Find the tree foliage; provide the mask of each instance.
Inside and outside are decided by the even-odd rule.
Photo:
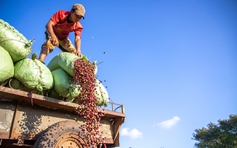
[[[200,148],[237,148],[237,115],[230,115],[228,120],[218,120],[218,124],[210,123],[207,126],[207,128],[196,129],[192,139],[197,141],[199,142],[195,143],[195,147]]]

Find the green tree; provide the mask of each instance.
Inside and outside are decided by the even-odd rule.
[[[218,120],[218,124],[210,123],[207,126],[207,128],[196,129],[192,139],[197,141],[199,142],[195,143],[195,147],[200,148],[237,148],[237,115],[230,115],[228,120]]]

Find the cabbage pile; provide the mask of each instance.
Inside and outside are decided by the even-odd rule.
[[[48,67],[52,73],[54,81],[54,86],[52,90],[50,91],[49,95],[50,97],[54,97],[60,99],[66,99],[66,101],[73,102],[80,102],[80,97],[78,101],[78,95],[80,95],[81,91],[80,91],[82,87],[80,83],[76,82],[73,79],[75,71],[79,71],[81,69],[76,69],[76,67],[74,67],[75,62],[80,59],[83,60],[87,61],[93,65],[94,65],[94,74],[96,74],[97,70],[96,62],[91,63],[85,56],[81,57],[79,57],[74,54],[67,52],[62,52],[56,56],[49,62]],[[97,105],[100,106],[107,106],[109,99],[108,93],[107,91],[101,82],[94,77],[94,81],[95,85],[94,94],[97,99]]]
[[[33,92],[40,94],[44,94],[44,91],[51,89],[53,86],[53,77],[51,72],[48,67],[43,64],[38,60],[34,58],[33,59],[27,58],[31,51],[32,41],[28,41],[21,33],[9,24],[1,19],[0,20],[0,60],[1,64],[0,69],[0,85],[7,85],[13,88],[18,89],[25,90]]]

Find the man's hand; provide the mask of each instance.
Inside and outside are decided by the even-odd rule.
[[[51,43],[55,46],[58,46],[59,44],[58,40],[56,36],[51,36],[50,39]]]
[[[77,49],[76,54],[77,56],[82,57],[82,53],[78,50]]]

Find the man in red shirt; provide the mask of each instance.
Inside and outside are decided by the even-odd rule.
[[[84,19],[85,11],[85,9],[83,5],[79,4],[74,4],[71,10],[70,11],[60,10],[55,13],[50,19],[46,26],[46,33],[45,31],[47,41],[42,45],[42,47],[39,59],[40,61],[44,62],[44,60],[49,53],[53,51],[54,47],[54,46],[58,46],[62,51],[66,52],[70,52],[75,54],[79,56],[81,56],[81,35],[83,28],[83,27],[80,22],[81,17],[82,18]],[[75,34],[75,39],[74,41],[76,49],[75,49],[70,40],[68,37],[70,32],[74,32]]]

